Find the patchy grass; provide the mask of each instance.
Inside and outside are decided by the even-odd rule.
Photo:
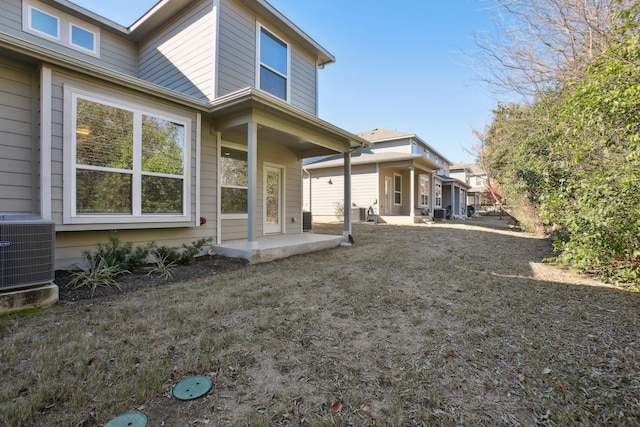
[[[311,425],[637,425],[640,421],[640,295],[598,283],[540,261],[551,255],[549,242],[505,229],[485,229],[482,220],[413,227],[365,224],[354,224],[355,245],[214,274],[195,280],[150,287],[127,293],[61,304],[37,313],[0,317],[1,347],[0,426],[100,425],[131,409],[145,412],[151,425]],[[214,389],[201,399],[185,402],[171,398],[171,387],[189,375],[209,375]],[[316,232],[341,234],[340,225],[315,226]]]

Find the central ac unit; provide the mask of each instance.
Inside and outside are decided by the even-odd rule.
[[[55,224],[31,214],[0,213],[0,291],[43,284],[53,282],[55,273],[54,264],[55,236]]]

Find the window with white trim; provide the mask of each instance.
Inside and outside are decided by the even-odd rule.
[[[420,185],[419,189],[420,193],[419,198],[420,207],[428,207],[429,203],[429,176],[422,174],[419,177],[420,181]]]
[[[440,183],[436,183],[435,186],[435,207],[441,207],[442,205],[442,184]]]
[[[66,14],[56,9],[34,0],[23,0],[23,30],[27,32],[54,42],[97,57],[99,56],[99,44],[100,32],[99,28],[72,16]]]
[[[289,100],[289,45],[277,37],[271,32],[260,26],[259,29],[259,61],[258,84],[260,89],[265,91],[284,100]]]
[[[394,174],[394,205],[401,205],[402,203],[402,176],[398,174]]]
[[[60,29],[59,31],[60,25],[58,18],[32,6],[28,8],[29,12],[27,16],[29,29],[55,39],[59,39]]]
[[[189,188],[188,170],[190,147],[190,119],[164,111],[151,111],[143,106],[127,104],[66,87],[65,97],[70,96],[71,114],[69,125],[70,141],[69,153],[65,161],[65,181],[70,183],[70,200],[69,213],[64,215],[67,222],[76,223],[167,222],[188,220]]]
[[[220,158],[221,172],[221,186],[220,190],[221,204],[221,213],[224,215],[242,215],[246,216],[248,212],[248,160],[246,148],[236,146],[222,145]]]
[[[94,33],[86,29],[76,25],[72,24],[70,26],[70,43],[77,48],[85,50],[92,53],[96,53],[96,38]]]

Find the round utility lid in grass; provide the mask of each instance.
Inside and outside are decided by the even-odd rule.
[[[184,379],[176,384],[173,389],[173,395],[180,400],[190,400],[195,399],[204,395],[211,389],[212,385],[211,379],[205,376],[195,376]]]
[[[137,412],[131,412],[119,416],[111,420],[104,425],[104,427],[145,427],[147,424],[147,417],[143,413]]]

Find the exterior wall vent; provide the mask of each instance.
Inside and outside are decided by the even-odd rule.
[[[44,220],[32,214],[0,213],[0,292],[53,282],[55,273],[54,266],[55,234],[55,224],[51,221]]]

